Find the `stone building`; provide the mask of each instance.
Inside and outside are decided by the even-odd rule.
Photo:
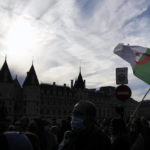
[[[66,84],[62,85],[57,85],[54,81],[53,84],[40,83],[36,74],[33,64],[29,70],[25,79],[22,86],[19,83],[17,77],[13,80],[6,61],[6,59],[0,71],[0,104],[1,118],[5,116],[9,119],[13,121],[20,118],[21,116],[25,116],[29,118],[33,118],[40,117],[50,120],[54,119],[59,120],[64,119],[70,115],[73,107],[75,103],[81,100],[89,100],[95,103],[97,107],[97,120],[101,120],[105,118],[111,118],[118,115],[116,109],[123,108],[127,117],[130,116],[137,105],[137,102],[131,98],[127,102],[122,102],[116,99],[115,94],[115,87],[108,86],[106,87],[101,87],[99,90],[86,88],[86,82],[83,78],[80,70],[78,77],[75,81],[71,80],[71,87],[66,86]]]
[[[23,83],[22,90],[22,99],[24,107],[23,108],[23,114],[27,116],[30,116],[32,118],[36,117],[40,115],[40,87],[38,79],[34,68],[33,63],[30,69],[28,73],[27,71],[27,75]]]
[[[0,71],[0,119],[2,119],[6,116],[5,115],[10,119],[19,117],[19,116],[23,114],[21,114],[22,108],[22,89],[17,79],[17,77],[14,79],[13,80],[7,64],[6,59]]]
[[[146,100],[142,101],[140,105],[138,110],[137,111],[138,116],[143,117],[146,119],[150,120],[150,100]]]

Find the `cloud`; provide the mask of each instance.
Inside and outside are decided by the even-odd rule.
[[[97,88],[101,86],[115,86],[115,68],[120,67],[129,67],[129,85],[133,91],[133,98],[139,99],[138,97],[144,93],[147,88],[146,84],[135,77],[129,64],[113,54],[113,50],[116,45],[121,42],[126,44],[141,45],[146,47],[150,47],[149,42],[149,26],[150,20],[149,14],[150,2],[147,0],[121,0],[81,0],[83,1],[75,0],[44,0],[44,2],[40,0],[6,0],[4,1],[0,1],[0,15],[1,19],[0,26],[0,55],[3,59],[0,59],[0,64],[2,64],[6,54],[8,57],[8,63],[12,71],[22,78],[26,76],[26,73],[29,69],[33,61],[40,82],[54,82],[61,84],[66,83],[70,86],[70,80],[77,78],[79,71],[79,66],[82,65],[82,73],[88,88]],[[17,41],[12,48],[8,42],[11,36]],[[17,26],[17,30],[15,32],[15,26]],[[10,33],[17,33],[11,35]]]

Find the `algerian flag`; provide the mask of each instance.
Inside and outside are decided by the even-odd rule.
[[[133,71],[134,74],[139,78],[149,84],[150,84],[150,49],[145,47],[139,46],[133,46],[121,44],[119,44],[115,47],[114,52],[116,54],[128,62],[129,62],[132,67]]]

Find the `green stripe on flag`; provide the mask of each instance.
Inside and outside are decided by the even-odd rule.
[[[134,69],[134,73],[137,77],[141,79],[147,83],[150,84],[150,49],[148,49],[145,54],[143,54],[139,61],[140,63],[141,64],[136,64],[136,65]],[[146,55],[147,54],[149,55]]]

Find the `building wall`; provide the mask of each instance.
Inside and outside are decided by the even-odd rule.
[[[137,112],[138,116],[143,117],[149,120],[150,120],[150,100],[144,100],[140,105],[138,111]]]
[[[14,83],[0,83],[0,108],[3,115],[6,115],[9,120],[13,120],[18,117],[22,115],[22,101],[21,92],[21,88],[19,87]],[[1,117],[3,117],[2,115]]]
[[[40,87],[38,86],[27,86],[23,87],[23,89],[22,100],[24,104],[23,107],[24,107],[23,110],[24,111],[23,114],[24,115],[30,118],[32,118],[39,117],[40,113]]]
[[[30,118],[42,117],[48,120],[55,119],[59,120],[64,119],[71,115],[71,112],[75,103],[81,100],[89,100],[95,103],[97,108],[97,118],[98,120],[102,120],[105,118],[110,118],[114,117],[118,115],[114,109],[118,106],[123,106],[125,110],[127,116],[131,115],[137,105],[137,102],[133,101],[132,99],[125,102],[124,103],[116,99],[116,98],[113,92],[112,94],[103,93],[100,91],[92,90],[94,91],[88,90],[90,89],[79,90],[68,87],[60,86],[54,85],[56,86],[46,84],[46,88],[41,85],[37,87],[35,86],[31,86],[23,87],[21,90],[17,88],[10,84],[5,84],[7,85],[0,84],[0,102],[1,106],[5,104],[5,108],[7,111],[7,117],[13,120],[20,117],[21,116],[26,116]],[[19,106],[20,109],[16,110]]]
[[[25,116],[29,118],[35,118],[40,117],[44,118],[48,120],[54,119],[59,120],[64,119],[71,115],[73,107],[78,101],[83,100],[87,100],[91,101],[96,104],[97,110],[97,119],[102,120],[105,118],[110,118],[114,117],[118,115],[116,112],[116,107],[123,107],[125,111],[127,116],[131,115],[135,109],[137,102],[132,99],[125,102],[122,102],[116,99],[115,94],[115,87],[101,87],[100,90],[92,89],[86,89],[85,85],[85,81],[83,81],[82,76],[80,71],[78,79],[81,79],[76,81],[77,88],[71,84],[71,88],[66,86],[66,84],[62,85],[63,86],[58,85],[54,82],[52,85],[48,84],[41,84],[39,85],[37,80],[36,74],[34,70],[33,63],[30,70],[31,72],[27,74],[27,77],[32,77],[32,72],[36,80],[36,84],[32,83],[27,83],[31,80],[26,80],[27,84],[24,84],[22,88],[17,81],[17,79],[10,83],[0,83],[0,107],[1,117],[5,116],[9,119],[13,121],[18,119],[22,116]],[[34,79],[30,81],[35,81]],[[79,86],[82,85],[82,88]]]

